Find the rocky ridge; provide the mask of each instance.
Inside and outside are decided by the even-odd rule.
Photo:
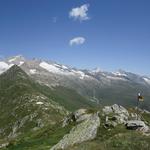
[[[102,111],[98,110],[93,112],[86,109],[80,109],[72,113],[68,116],[64,118],[64,121],[62,126],[64,127],[72,123],[73,121],[76,125],[71,129],[69,133],[64,136],[57,144],[53,146],[50,150],[67,149],[67,148],[80,143],[91,140],[96,138],[98,130],[101,132],[101,130],[99,130],[100,126],[102,126],[108,130],[112,130],[116,128],[118,128],[119,125],[123,125],[126,130],[135,130],[141,133],[142,134],[149,136],[150,132],[149,124],[144,120],[140,119],[143,112],[142,110],[137,116],[136,112],[134,113],[129,111],[125,108],[119,105],[115,104],[111,106],[107,106],[103,107]]]
[[[63,149],[65,149],[69,146],[73,146],[72,145],[80,143],[85,141],[94,139],[96,136],[98,127],[100,126],[100,118],[99,118],[97,113],[94,114],[88,117],[87,116],[85,120],[84,118],[84,121],[78,124],[74,127],[71,129],[70,133],[65,135],[61,141],[53,147],[52,146],[51,150]]]

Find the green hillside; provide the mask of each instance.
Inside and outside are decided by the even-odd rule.
[[[98,129],[97,134],[95,139],[80,143],[81,144],[76,144],[73,146],[67,148],[66,150],[93,150],[91,149],[98,150],[139,150],[143,149],[145,150],[149,150],[150,144],[150,139],[149,134],[145,135],[141,132],[140,132],[133,130],[127,130],[123,124],[117,125],[116,127],[112,127],[108,128],[104,127],[105,121],[105,116],[101,114],[102,113],[101,110],[91,109],[87,111],[89,112],[87,113],[93,113],[97,111],[100,111],[99,118],[100,116],[101,120],[100,126]],[[33,134],[27,134],[23,136],[20,140],[16,141],[12,141],[7,148],[3,149],[4,150],[48,150],[53,146],[59,142],[64,136],[66,134],[68,134],[72,127],[76,126],[78,124],[72,123],[63,128],[62,128],[61,124],[58,124],[52,127],[48,126],[41,130]],[[149,124],[150,122],[150,115],[143,112],[142,116],[143,120]],[[136,112],[133,108],[132,110],[134,113]]]
[[[21,69],[15,65],[0,76],[0,132],[0,144],[6,141],[14,139],[19,136],[27,132],[33,132],[38,130],[48,125],[52,126],[53,125],[61,121],[68,112],[68,110],[73,110],[77,109],[81,107],[91,107],[92,105],[84,98],[78,94],[74,91],[63,87],[56,87],[52,89],[46,86],[39,84],[35,82]]]

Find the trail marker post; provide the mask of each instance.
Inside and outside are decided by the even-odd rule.
[[[138,109],[139,111],[140,102],[143,102],[144,101],[144,97],[140,94],[142,93],[138,93],[137,98],[137,119],[139,114],[138,111],[139,113]]]

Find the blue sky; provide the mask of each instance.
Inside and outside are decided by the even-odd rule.
[[[150,75],[150,15],[150,0],[0,0],[0,55],[6,57],[20,54],[30,58],[36,57],[38,58],[54,60],[61,63],[81,68],[93,68],[98,67],[103,70],[112,71],[122,68],[121,69],[137,73]],[[73,12],[73,8],[77,8],[75,12],[69,17],[69,13]],[[87,6],[87,10],[81,10],[82,6]],[[77,41],[75,39],[77,38],[84,38]],[[72,39],[73,43],[69,43]]]

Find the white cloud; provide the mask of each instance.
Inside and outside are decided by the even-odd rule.
[[[71,39],[69,43],[71,45],[69,46],[76,45],[81,45],[85,43],[85,38],[83,37],[76,37],[72,39]]]
[[[89,4],[85,4],[79,7],[73,8],[69,13],[69,17],[71,18],[75,18],[73,19],[78,20],[83,21],[91,19],[89,18],[88,13]]]

